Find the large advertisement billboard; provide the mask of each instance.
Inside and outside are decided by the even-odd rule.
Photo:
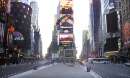
[[[60,33],[66,33],[64,34],[73,33],[73,29],[71,28],[61,28],[60,31]]]
[[[72,0],[60,0],[60,3],[61,7],[67,9],[72,7],[73,5],[73,4]]]
[[[72,0],[60,0],[60,7],[61,5],[60,9],[60,13],[63,14],[73,14],[73,9],[72,11],[73,4]]]
[[[60,19],[57,21],[56,25],[60,28],[73,28],[73,24],[74,22],[72,16],[73,15],[62,15]]]
[[[74,36],[73,34],[59,34],[59,42],[63,44],[69,44],[73,42]]]
[[[124,45],[128,47],[129,45],[130,47],[130,22],[126,22],[122,28],[123,40]]]
[[[73,12],[72,8],[64,9],[66,8],[60,8],[60,13],[63,14],[73,14]]]
[[[10,0],[0,0],[0,11],[4,11],[2,12],[6,11],[8,2]]]

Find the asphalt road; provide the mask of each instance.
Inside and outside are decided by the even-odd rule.
[[[55,64],[44,67],[46,66],[44,66],[40,68],[36,69],[38,70],[33,70],[20,74],[10,77],[11,78],[98,78],[95,74],[95,73],[91,71],[92,72],[86,72],[80,65],[76,64],[75,66],[71,66],[63,64],[56,64],[54,65]]]
[[[125,65],[121,64],[95,64],[93,70],[101,76],[103,77],[101,78],[130,78],[130,67],[126,67]]]

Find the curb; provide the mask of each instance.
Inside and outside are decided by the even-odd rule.
[[[130,67],[130,63],[125,63],[124,65],[128,67]]]

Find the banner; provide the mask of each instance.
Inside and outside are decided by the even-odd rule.
[[[16,31],[14,32],[13,33],[13,39],[16,40],[24,40],[24,37],[23,36],[20,32]]]
[[[126,46],[130,46],[130,23],[128,22],[126,22],[124,26],[122,28],[123,40],[124,45]]]

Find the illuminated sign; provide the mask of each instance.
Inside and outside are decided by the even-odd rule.
[[[72,20],[67,18],[68,19],[64,18],[65,19],[61,20],[60,25],[64,24],[62,23],[67,23],[71,25],[73,25],[73,21]]]
[[[24,40],[24,39],[23,35],[19,32],[15,31],[17,32],[13,32],[13,39],[16,40]]]
[[[63,14],[73,14],[73,12],[72,8],[64,9],[66,8],[61,7],[60,9],[60,13]]]
[[[0,11],[3,10],[1,11],[6,11],[8,2],[8,0],[0,0]]]
[[[60,0],[60,3],[61,7],[65,8],[66,9],[67,9],[73,6],[73,4],[72,0]]]
[[[73,29],[71,28],[61,28],[60,31],[60,33],[73,33]]]
[[[62,16],[59,20],[58,18],[57,25],[58,27],[59,25],[62,26],[69,26],[67,25],[72,26],[73,26],[73,22],[74,24],[73,19],[71,15],[66,15]]]
[[[122,26],[123,38],[124,43],[126,46],[130,46],[130,23],[128,22],[127,21],[123,27]]]
[[[74,36],[73,34],[60,34],[59,37],[59,41],[62,43],[66,44],[67,42],[67,44],[73,42]]]

